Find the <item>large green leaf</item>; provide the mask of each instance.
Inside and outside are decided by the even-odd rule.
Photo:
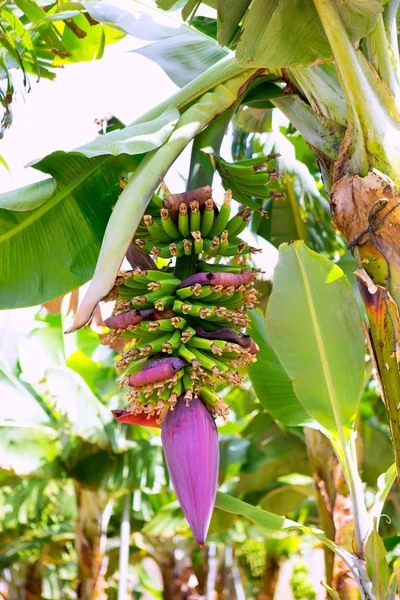
[[[348,428],[355,415],[360,395],[364,385],[364,336],[358,307],[350,285],[342,270],[327,259],[308,249],[302,241],[280,246],[278,263],[274,275],[274,285],[267,309],[267,329],[273,349],[292,381],[296,395],[309,414],[329,431],[336,434],[343,428]]]
[[[228,52],[223,49],[212,39],[193,28],[178,22],[173,18],[151,6],[144,5],[139,2],[133,2],[132,9],[128,10],[113,6],[109,6],[102,3],[87,4],[86,7],[92,17],[101,22],[115,25],[132,36],[151,41],[152,43],[134,51],[153,61],[161,67],[177,86],[183,87],[225,56]]]
[[[389,580],[389,569],[386,557],[387,552],[384,543],[375,527],[374,526],[368,538],[365,546],[366,566],[367,573],[373,583],[372,592],[376,600],[386,600]]]
[[[0,470],[4,472],[21,476],[35,474],[40,476],[44,476],[53,472],[59,449],[56,437],[56,432],[51,428],[41,425],[28,425],[16,424],[10,425],[10,422],[4,421],[0,423]]]
[[[99,137],[85,145],[75,150],[89,158],[104,155],[112,155],[117,156],[121,154],[135,155],[149,152],[161,146],[173,131],[173,129],[179,118],[179,112],[175,107],[171,106],[158,117],[151,121],[127,126],[120,130],[116,130]]]
[[[202,73],[208,68],[225,56],[227,52],[221,48],[213,41],[195,30],[183,31],[179,30],[174,37],[169,37],[135,51],[139,54],[146,57],[159,65],[175,84],[182,87],[194,79],[192,78]]]
[[[304,425],[312,421],[311,417],[307,414],[294,393],[292,382],[281,365],[269,342],[263,317],[258,311],[254,310],[250,314],[251,322],[251,336],[258,345],[260,349],[257,360],[249,369],[248,374],[251,380],[255,391],[259,400],[266,410],[278,421],[287,426],[295,426]]]
[[[108,219],[118,195],[118,174],[122,168],[121,159],[112,155],[118,152],[137,155],[157,148],[169,137],[178,117],[178,109],[168,108],[153,122],[127,128],[121,132],[112,132],[73,153],[56,152],[35,163],[35,168],[51,175],[54,179],[29,187],[25,205],[20,190],[0,198],[0,260],[2,267],[0,277],[0,308],[11,308],[34,305],[56,298],[85,283],[92,275]],[[52,182],[56,182],[57,188],[51,194]]]
[[[295,66],[307,66],[319,62],[332,60],[333,54],[316,9],[313,0],[254,0],[243,22],[241,37],[236,52],[239,62],[258,67],[279,68]],[[355,41],[368,34],[375,27],[378,14],[383,11],[380,2],[373,0],[351,0],[345,3],[334,0],[330,0],[333,4],[338,4],[351,39]]]
[[[223,46],[229,42],[236,31],[238,26],[245,14],[250,4],[251,0],[237,0],[233,2],[230,0],[217,0],[218,26],[218,42]]]

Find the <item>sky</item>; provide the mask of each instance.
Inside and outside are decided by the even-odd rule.
[[[9,173],[0,165],[0,194],[46,177],[41,172],[26,166],[29,162],[57,150],[71,150],[88,142],[97,136],[98,127],[94,120],[113,114],[127,125],[173,94],[178,88],[158,65],[133,51],[149,43],[127,35],[123,40],[106,47],[103,59],[93,62],[68,65],[58,70],[55,81],[41,80],[38,84],[32,76],[30,94],[23,93],[22,80],[16,85],[17,93],[13,105],[13,124],[0,142],[0,155],[4,157],[9,167]],[[32,327],[37,307],[0,312],[0,355],[8,354],[18,332],[27,333]],[[175,192],[183,191],[190,158],[190,146],[181,155],[165,178],[170,189]],[[263,248],[263,256],[256,255],[257,265],[266,271],[266,277],[271,278],[277,258],[277,250],[262,239],[255,240],[247,235],[250,244]],[[214,200],[221,203],[224,192],[217,176],[213,184]],[[223,142],[221,152],[225,159],[230,160],[230,136],[228,132]],[[131,0],[107,0],[107,4],[113,4],[126,8],[132,8]]]

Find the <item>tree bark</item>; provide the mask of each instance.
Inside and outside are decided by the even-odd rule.
[[[275,553],[267,552],[264,574],[263,575],[261,592],[258,595],[257,600],[274,600],[275,591],[277,586],[280,570],[280,562],[278,558]]]
[[[42,596],[43,563],[41,559],[28,565],[26,573],[25,588],[25,600],[41,600]]]
[[[320,520],[320,525],[328,538],[334,541],[343,548],[351,552],[354,530],[351,502],[342,469],[330,442],[321,432],[310,428],[305,428],[306,445],[315,484],[317,504]],[[359,598],[358,588],[347,565],[328,548],[324,548],[325,558],[326,583],[339,593],[341,600],[355,600]]]
[[[111,512],[111,505],[104,492],[88,490],[76,484],[76,493],[78,509],[78,517],[75,528],[76,538],[76,548],[78,559],[78,579],[77,596],[78,600],[108,600],[105,591],[105,575],[107,568],[107,558],[105,552],[106,531]]]

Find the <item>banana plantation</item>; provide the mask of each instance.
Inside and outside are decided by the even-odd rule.
[[[399,0],[102,0],[98,2],[6,0],[0,3],[0,375],[0,598],[7,600],[323,600],[399,600],[400,594],[400,109]],[[97,134],[72,150],[33,111],[32,126],[23,133],[31,153],[27,181],[14,175],[6,144],[43,86],[54,109],[53,91],[64,74],[97,71],[105,89],[109,83],[103,67],[110,56],[123,75],[111,95],[125,97],[138,118],[129,124],[113,113],[100,118],[75,81],[80,104],[97,124]],[[37,157],[35,138],[54,135],[51,153]],[[75,114],[62,105],[54,107],[73,134]],[[120,66],[127,56],[136,67],[130,70]]]

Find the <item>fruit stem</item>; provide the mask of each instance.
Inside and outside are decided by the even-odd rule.
[[[174,274],[178,279],[183,280],[195,273],[196,269],[197,261],[197,255],[193,252],[189,255],[184,255],[176,259],[175,269],[174,270]]]

